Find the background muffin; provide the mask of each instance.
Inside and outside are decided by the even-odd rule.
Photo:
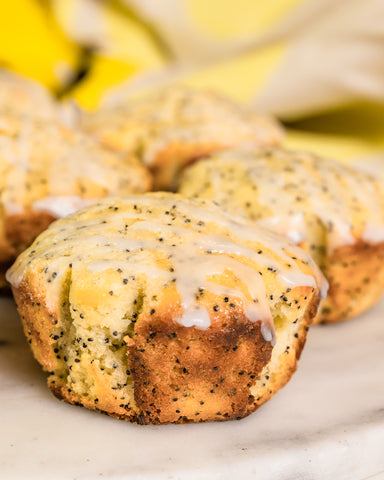
[[[145,167],[135,158],[120,154],[101,146],[94,140],[57,124],[7,115],[0,115],[0,284],[4,285],[4,272],[20,252],[28,246],[39,233],[45,229],[52,220],[66,215],[107,195],[114,194],[123,194],[147,191],[151,185],[151,178]]]
[[[28,340],[37,359],[50,374],[47,384],[59,398],[124,419],[141,423],[179,423],[240,418],[254,411],[288,381],[295,368],[306,338],[306,334],[324,288],[323,277],[308,254],[279,237],[240,218],[229,216],[209,202],[187,200],[173,194],[147,194],[149,195],[106,199],[52,224],[16,262],[8,273]]]
[[[213,92],[189,89],[181,86],[172,86],[131,103],[120,103],[113,107],[106,108],[84,116],[83,127],[106,144],[136,154],[151,170],[154,175],[154,185],[157,190],[171,190],[175,188],[180,171],[188,164],[212,152],[231,146],[245,145],[269,146],[279,144],[283,137],[281,128],[274,120],[247,111],[232,101]]]
[[[187,196],[213,199],[227,210],[244,216],[271,230],[284,235],[309,252],[319,265],[329,282],[330,287],[327,299],[322,304],[315,322],[336,321],[356,315],[370,307],[380,298],[384,287],[384,198],[382,190],[372,177],[342,165],[309,153],[288,151],[275,149],[259,152],[248,152],[236,151],[219,153],[190,167],[185,173],[179,191]]]
[[[50,119],[54,118],[57,113],[58,105],[49,91],[43,85],[4,69],[0,69],[0,115],[6,112],[21,116],[25,115],[32,116],[39,118]]]

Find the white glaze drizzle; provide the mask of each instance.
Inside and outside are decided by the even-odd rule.
[[[349,187],[361,204],[366,206],[368,213],[362,239],[368,243],[373,243],[371,244],[379,243],[384,241],[384,226],[382,206],[379,196],[374,184],[369,176],[361,173],[361,176],[348,176],[347,180],[349,183]],[[340,176],[342,173],[340,170]]]
[[[255,195],[259,204],[272,211],[271,215],[256,221],[262,226],[278,233],[283,234],[296,244],[300,243],[306,239],[306,228],[304,214],[308,212],[314,212],[328,229],[327,244],[330,251],[340,246],[355,244],[355,239],[352,233],[354,210],[357,205],[365,211],[366,219],[362,239],[369,243],[377,243],[384,240],[384,216],[378,193],[372,178],[367,175],[338,164],[301,152],[295,153],[276,150],[272,152],[272,157],[249,151],[224,152],[203,163],[207,166],[204,171],[209,177],[214,192],[213,196],[219,204],[228,201],[228,195],[223,187],[224,178],[220,173],[220,165],[243,165],[249,177],[257,188]],[[296,197],[303,198],[303,204],[294,204]],[[342,200],[347,194],[347,201]],[[245,214],[238,209],[237,213]],[[353,196],[357,200],[353,204]]]
[[[85,179],[91,180],[96,184],[105,188],[109,191],[115,191],[118,183],[118,179],[116,175],[112,175],[105,161],[105,157],[100,155],[99,146],[85,137],[81,137],[76,134],[71,139],[70,145],[66,146],[63,140],[63,149],[54,156],[52,156],[52,161],[49,167],[49,185],[51,195],[55,195],[59,191],[63,189],[63,185],[75,185],[78,180]]]
[[[247,111],[229,100],[210,92],[190,89],[177,84],[153,94],[131,102],[119,102],[90,115],[84,117],[84,127],[94,133],[109,136],[118,136],[125,148],[137,150],[141,152],[143,162],[148,165],[152,165],[158,153],[174,143],[180,143],[192,145],[208,144],[222,147],[234,145],[247,144],[254,146],[275,144],[282,139],[282,132],[277,123],[269,117],[256,115],[252,112]]]
[[[80,209],[95,203],[96,199],[85,199],[79,196],[60,196],[50,195],[39,200],[35,202],[31,205],[31,209],[35,211],[43,211],[52,214],[55,218],[60,218],[64,217]]]
[[[140,190],[140,177],[145,173],[138,164],[138,181],[133,177],[136,173],[135,160],[104,148],[95,140],[83,134],[65,128],[54,122],[49,123],[24,117],[11,121],[13,117],[5,116],[0,118],[5,127],[0,132],[0,171],[2,178],[1,201],[8,213],[21,213],[27,208],[38,211],[45,211],[51,213],[56,217],[62,217],[94,202],[112,192],[116,194],[136,189]],[[90,190],[83,194],[86,188]]]
[[[258,225],[262,227],[273,231],[277,233],[285,236],[293,243],[297,245],[304,241],[306,237],[306,231],[303,216],[303,212],[299,212],[290,216],[276,216],[264,218],[257,221]]]
[[[210,324],[209,312],[196,300],[197,291],[204,289],[217,295],[238,297],[249,321],[261,321],[263,334],[266,341],[274,341],[274,328],[265,285],[258,267],[269,267],[284,290],[289,286],[308,286],[315,288],[322,285],[324,279],[315,265],[313,269],[314,276],[304,274],[285,249],[307,263],[311,262],[310,257],[301,250],[287,244],[274,234],[252,226],[242,219],[234,219],[211,204],[209,211],[196,202],[180,200],[180,197],[168,195],[165,199],[155,195],[126,197],[121,200],[108,199],[86,210],[96,212],[95,216],[85,220],[73,218],[56,224],[39,237],[39,243],[30,247],[34,252],[32,256],[49,259],[50,267],[63,274],[68,263],[78,261],[86,264],[89,271],[96,274],[111,268],[130,274],[142,275],[165,282],[175,282],[184,313],[177,321],[183,325],[206,329]],[[172,215],[158,212],[156,218],[146,219],[150,216],[144,207],[151,207],[158,209],[164,207],[167,212],[176,212],[175,216],[179,221],[184,217],[196,221],[214,223],[226,232],[214,235],[196,231],[196,226],[172,225]],[[20,284],[31,257],[26,251],[7,274],[8,281],[15,286]],[[230,288],[215,281],[213,277],[225,278],[230,273],[238,279],[239,288]],[[145,211],[112,211],[107,208],[114,205],[115,200],[118,207],[136,204]],[[173,267],[172,272],[155,264],[160,259],[170,262]],[[257,254],[255,244],[269,245]],[[290,268],[284,263],[288,258],[290,262]],[[51,286],[60,278],[58,274]]]

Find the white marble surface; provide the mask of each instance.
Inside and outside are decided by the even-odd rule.
[[[171,426],[137,426],[60,402],[51,395],[45,384],[45,376],[31,354],[23,336],[19,320],[11,300],[0,298],[0,478],[5,480],[24,479],[149,479],[208,479],[347,480],[384,479],[384,302],[368,313],[343,324],[312,328],[298,370],[289,385],[258,411],[244,420],[223,423]]]

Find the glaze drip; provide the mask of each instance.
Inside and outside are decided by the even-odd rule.
[[[200,198],[214,198],[217,203],[232,212],[248,217],[262,226],[285,236],[295,243],[300,244],[307,239],[309,226],[315,217],[319,220],[325,229],[327,247],[330,252],[341,246],[355,244],[357,237],[372,244],[384,241],[384,218],[382,193],[372,177],[337,163],[303,152],[292,152],[276,149],[264,151],[232,151],[219,153],[191,167],[186,174],[179,190],[183,194]]]
[[[37,211],[45,211],[57,217],[69,214],[109,194],[119,194],[141,192],[147,190],[149,179],[147,171],[136,158],[111,151],[103,147],[96,141],[81,133],[68,129],[53,121],[48,123],[40,119],[20,118],[0,113],[0,200],[7,214],[22,213],[26,209]]]
[[[306,253],[272,233],[225,213],[213,204],[186,200],[177,195],[151,194],[153,195],[106,199],[63,220],[57,222],[39,237],[33,246],[21,256],[7,274],[8,281],[15,287],[19,285],[31,263],[36,261],[49,262],[50,269],[60,273],[47,285],[47,289],[55,289],[55,284],[65,272],[69,263],[73,266],[77,263],[87,266],[89,272],[96,275],[107,270],[118,270],[123,274],[146,278],[149,282],[161,281],[163,285],[173,284],[177,290],[183,311],[182,316],[176,320],[186,327],[208,328],[211,323],[210,314],[199,300],[199,292],[206,291],[218,296],[230,296],[238,299],[249,322],[262,322],[262,332],[266,341],[275,341],[273,321],[269,305],[266,279],[272,277],[283,289],[299,287],[322,288],[324,281],[322,275]],[[225,285],[229,277],[235,282],[236,288]]]

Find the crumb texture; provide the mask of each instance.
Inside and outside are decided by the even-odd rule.
[[[29,342],[37,359],[49,373],[48,383],[55,395],[68,401],[124,419],[141,423],[180,423],[241,418],[255,410],[287,382],[295,369],[324,286],[323,277],[309,255],[276,235],[254,225],[246,220],[228,215],[210,202],[189,200],[178,195],[161,193],[106,199],[54,223],[18,259],[8,273]]]
[[[245,217],[270,230],[283,235],[292,242],[308,251],[321,268],[330,284],[329,295],[322,305],[315,322],[332,322],[355,316],[371,306],[380,298],[384,287],[384,194],[378,183],[369,175],[310,153],[288,151],[280,149],[269,149],[256,151],[233,151],[218,153],[191,166],[184,173],[179,189],[180,193],[193,198],[213,199],[225,210]]]
[[[174,85],[132,102],[121,102],[117,105],[104,108],[97,112],[85,115],[82,122],[84,129],[91,133],[108,145],[136,154],[152,170],[156,190],[173,190],[176,186],[179,174],[185,166],[210,153],[230,147],[242,145],[272,146],[280,144],[283,137],[282,128],[272,119],[246,110],[230,100],[213,92],[200,90]]]
[[[59,218],[94,202],[98,199],[112,194],[117,195],[146,192],[152,186],[149,172],[136,158],[112,151],[100,145],[93,139],[51,121],[40,120],[0,113],[0,267],[1,271],[0,284],[4,282],[4,273],[6,268],[33,240],[54,218]]]

